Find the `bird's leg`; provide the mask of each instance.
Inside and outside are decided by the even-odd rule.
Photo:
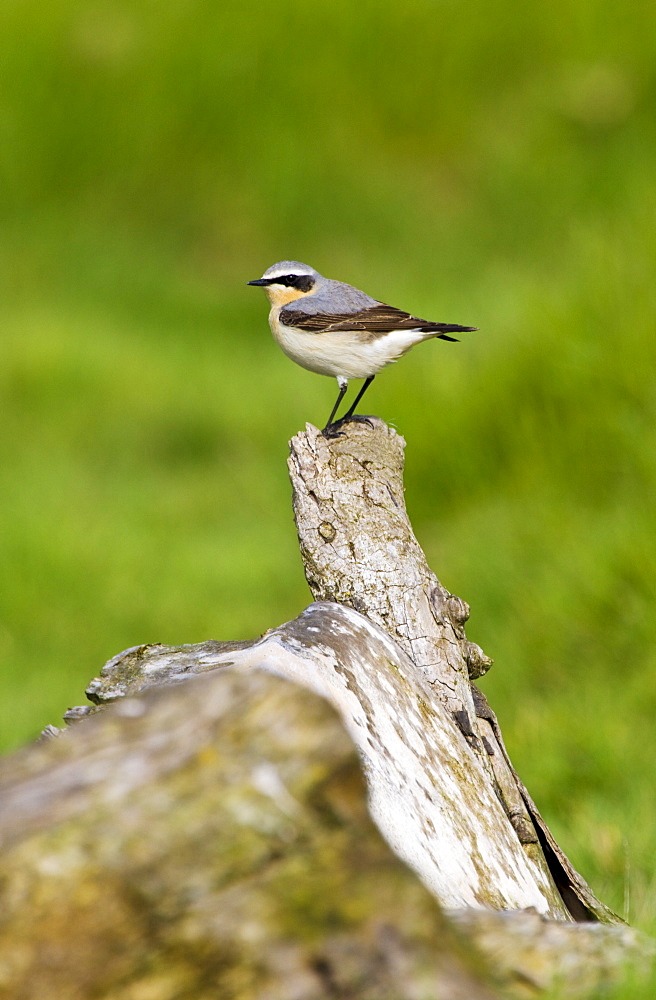
[[[371,420],[367,416],[355,414],[355,409],[375,377],[370,375],[365,381],[352,404],[345,415],[337,421],[333,422],[334,418],[347,387],[347,380],[338,380],[340,387],[339,395],[328,422],[322,433],[325,438],[332,438],[342,436],[340,428],[345,424],[351,422],[367,423],[372,426]]]
[[[370,419],[367,416],[355,414],[355,409],[375,377],[370,375],[365,381],[352,404],[345,415],[333,424],[329,425],[335,430],[331,436],[338,436],[340,432],[336,430],[346,423],[352,422],[367,423],[371,426],[373,426]]]
[[[373,380],[375,376],[370,376],[365,381],[357,395],[353,403],[343,418],[339,422],[349,421],[355,417],[355,409]]]
[[[348,379],[338,377],[339,393],[335,404],[328,420],[322,432],[323,436],[327,438],[341,436],[338,431],[333,431],[334,424],[332,423],[343,398],[348,386]]]

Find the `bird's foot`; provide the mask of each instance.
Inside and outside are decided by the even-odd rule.
[[[334,423],[328,425],[322,429],[321,434],[326,439],[334,439],[345,435],[338,429],[338,424]]]
[[[327,425],[321,432],[325,439],[336,438],[344,435],[342,429],[345,424],[353,422],[360,423],[366,423],[373,429],[372,419],[367,416],[356,414],[348,414],[340,419]]]

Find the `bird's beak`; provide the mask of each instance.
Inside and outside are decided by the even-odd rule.
[[[248,285],[259,286],[266,286],[270,284],[270,279],[262,278],[247,282]]]

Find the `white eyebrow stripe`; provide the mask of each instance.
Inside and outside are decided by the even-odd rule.
[[[276,278],[283,277],[290,275],[297,277],[305,276],[310,277],[314,277],[313,273],[309,271],[305,271],[285,269],[281,269],[271,273],[265,273],[262,277],[268,280],[275,280]]]

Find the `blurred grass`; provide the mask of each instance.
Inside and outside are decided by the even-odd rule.
[[[0,290],[2,294],[1,462],[0,739],[10,749],[58,718],[109,656],[134,643],[249,637],[296,614],[309,600],[296,547],[284,464],[287,440],[306,420],[324,421],[336,391],[331,383],[291,366],[270,341],[263,296],[243,284],[279,258],[300,259],[419,314],[481,327],[460,345],[426,344],[376,381],[367,403],[407,437],[407,499],[417,533],[443,583],[472,603],[470,633],[497,662],[484,687],[501,719],[513,759],[565,848],[605,901],[644,927],[655,927],[653,779],[656,756],[656,553],[653,506],[656,493],[655,186],[656,8],[641,1],[624,10],[601,0],[533,5],[440,2],[255,4],[37,2],[8,0],[0,13]]]

